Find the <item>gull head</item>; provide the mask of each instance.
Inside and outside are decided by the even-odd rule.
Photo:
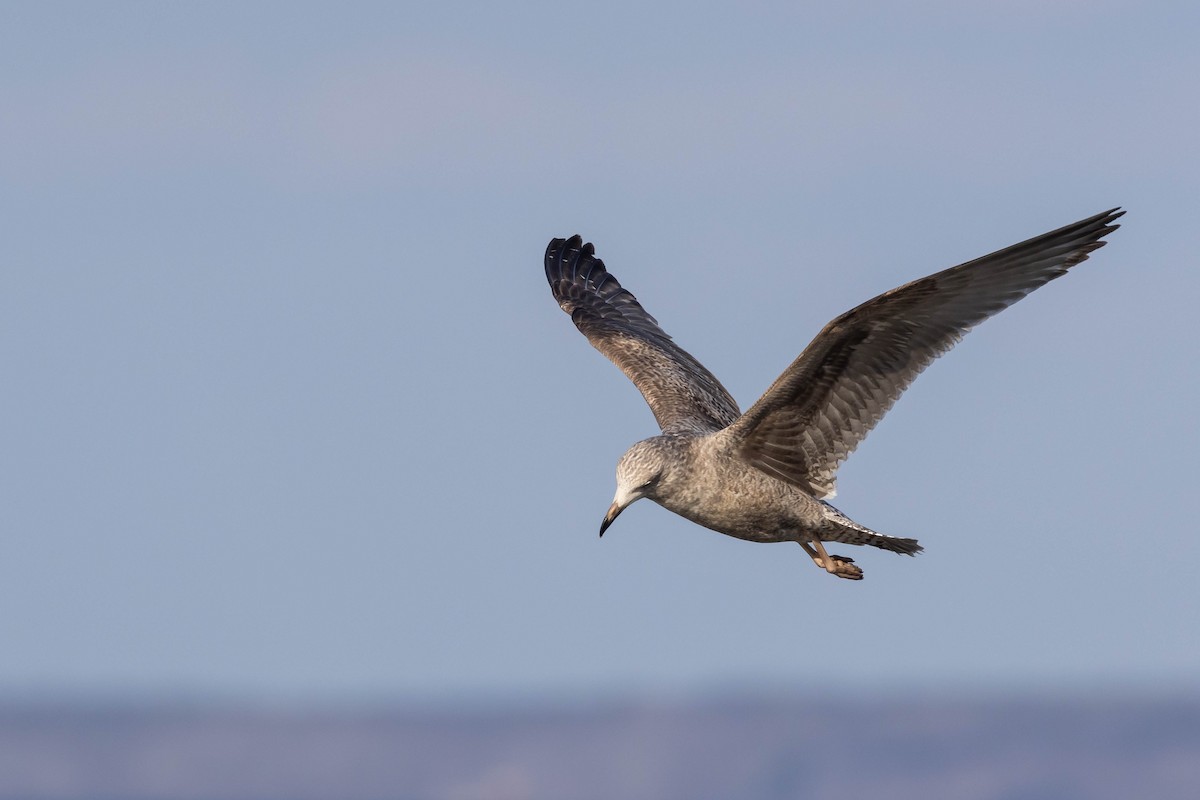
[[[614,499],[603,520],[600,529],[600,537],[624,509],[637,500],[646,497],[654,498],[654,492],[664,472],[667,461],[664,451],[664,443],[661,436],[639,442],[629,449],[619,461],[616,472],[617,487]]]

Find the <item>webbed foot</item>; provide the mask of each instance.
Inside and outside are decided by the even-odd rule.
[[[828,554],[820,541],[814,540],[811,546],[804,542],[800,542],[801,546],[805,549],[818,567],[840,578],[851,580],[863,580],[863,570],[855,565],[852,558]]]
[[[851,580],[863,580],[863,570],[853,563],[853,559],[837,555],[829,555],[827,564],[817,566],[823,566],[830,573],[838,577]]]

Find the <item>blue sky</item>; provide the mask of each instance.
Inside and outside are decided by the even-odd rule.
[[[7,4],[0,13],[0,370],[7,386],[0,394],[0,689],[54,694],[133,693],[355,698],[788,686],[814,690],[1050,686],[1194,687],[1200,664],[1193,486],[1198,464],[1194,232],[1200,208],[1198,9],[1191,3],[916,3],[906,4],[437,4]],[[1084,266],[981,327],[922,377],[840,472],[838,507],[873,529],[922,540],[920,558],[855,551],[867,580],[852,584],[819,574],[798,547],[744,543],[702,530],[646,502],[629,509],[601,542],[596,536],[621,452],[656,429],[636,390],[579,335],[549,297],[540,261],[548,239],[580,232],[671,334],[748,406],[831,317],[883,290],[1117,205],[1130,210],[1110,244]]]

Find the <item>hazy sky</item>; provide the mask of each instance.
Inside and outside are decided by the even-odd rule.
[[[655,4],[3,4],[0,21],[0,690],[52,693],[204,693],[321,698],[782,686],[890,691],[947,686],[1199,686],[1196,504],[1200,178],[1200,6],[1189,2],[1041,2]],[[838,507],[875,530],[919,538],[927,552],[914,559],[850,547],[867,577],[857,584],[822,575],[797,546],[737,542],[639,502],[598,541],[620,454],[657,429],[638,393],[581,337],[551,299],[540,264],[548,239],[580,232],[666,329],[748,406],[831,317],[879,292],[1119,204],[1130,210],[1110,244],[1079,269],[986,324],[924,374],[842,470]]]

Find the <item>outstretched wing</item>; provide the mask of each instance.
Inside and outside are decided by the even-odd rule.
[[[605,268],[603,262],[594,256],[593,244],[584,244],[577,234],[569,239],[553,239],[545,252],[545,270],[554,298],[592,345],[619,367],[641,392],[663,432],[688,431],[707,433],[726,427],[740,415],[737,404],[720,382],[694,358],[675,344],[638,302]]]
[[[1099,240],[1119,226],[1111,223],[1125,212],[1114,209],[889,291],[832,320],[754,405],[723,434],[738,454],[762,471],[825,498],[835,495],[835,471],[928,364],[952,347],[970,329],[1081,262],[1105,243]]]

